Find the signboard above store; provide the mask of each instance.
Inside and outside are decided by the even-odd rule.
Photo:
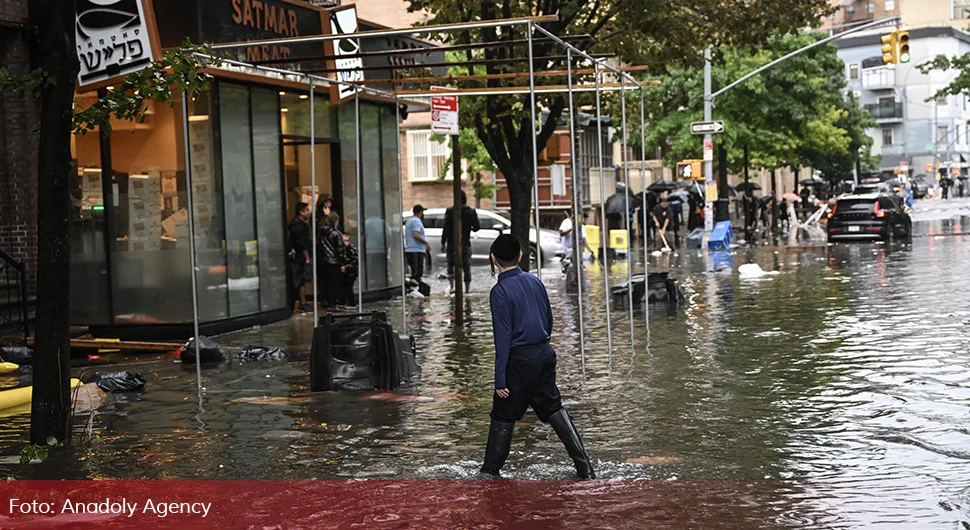
[[[349,83],[364,81],[364,75],[362,69],[363,61],[360,55],[360,44],[358,39],[346,38],[332,41],[333,55],[337,57],[334,62],[336,73],[336,80]],[[329,17],[331,34],[336,35],[358,33],[358,23],[356,7],[351,6],[347,8],[331,11]],[[340,101],[356,93],[355,87],[349,85],[340,85],[338,92]]]
[[[83,88],[140,70],[152,62],[158,49],[153,23],[151,0],[78,0],[75,29],[77,43],[76,48],[80,66],[77,83]]]

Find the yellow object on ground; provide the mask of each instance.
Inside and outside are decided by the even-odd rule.
[[[602,243],[601,240],[601,236],[600,227],[595,225],[584,225],[584,234],[587,241],[590,247],[594,249],[599,247]]]
[[[20,367],[16,364],[8,362],[2,362],[0,365],[0,374],[4,374],[12,372],[18,370]]]
[[[628,239],[626,230],[611,230],[609,233],[609,241],[611,249],[619,250],[628,251]]]
[[[31,402],[32,394],[32,387],[28,386],[9,390],[0,391],[0,410],[18,406]],[[76,388],[82,384],[80,380],[76,379],[71,379],[71,389]]]

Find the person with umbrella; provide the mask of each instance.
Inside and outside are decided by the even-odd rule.
[[[957,187],[957,193],[959,198],[963,198],[964,196],[965,185],[968,178],[969,177],[965,175],[961,175],[957,177],[958,182]]]
[[[940,181],[942,192],[942,200],[948,200],[949,196],[949,189],[953,182],[949,177],[942,177]]]

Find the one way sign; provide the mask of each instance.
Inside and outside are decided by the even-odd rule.
[[[723,121],[712,121],[708,122],[695,122],[691,123],[691,133],[695,135],[722,133],[725,129]]]

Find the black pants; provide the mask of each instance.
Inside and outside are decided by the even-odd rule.
[[[541,422],[547,422],[549,417],[562,408],[561,396],[556,383],[556,369],[557,359],[555,350],[547,342],[535,345],[512,348],[508,362],[506,373],[506,384],[510,395],[505,399],[493,393],[493,405],[490,417],[498,421],[513,422],[520,420],[530,406]]]
[[[425,259],[426,255],[424,252],[406,252],[405,254],[407,263],[411,272],[411,276],[417,280],[421,280],[423,276]]]
[[[622,218],[621,214],[607,214],[607,224],[609,230],[619,230],[621,227],[621,220]]]
[[[331,308],[337,306],[344,294],[344,278],[339,265],[333,265],[321,262],[318,266],[318,281],[319,297],[321,302],[325,302]]]
[[[462,253],[462,266],[464,274],[463,279],[464,283],[471,283],[471,262],[472,246],[463,246]],[[455,254],[451,247],[449,246],[447,254],[447,274],[449,278],[455,278],[455,263],[456,259]]]
[[[356,276],[349,276],[345,274],[343,281],[343,295],[342,293],[343,304],[349,306],[356,306],[358,299],[355,293],[354,287],[356,280]]]

